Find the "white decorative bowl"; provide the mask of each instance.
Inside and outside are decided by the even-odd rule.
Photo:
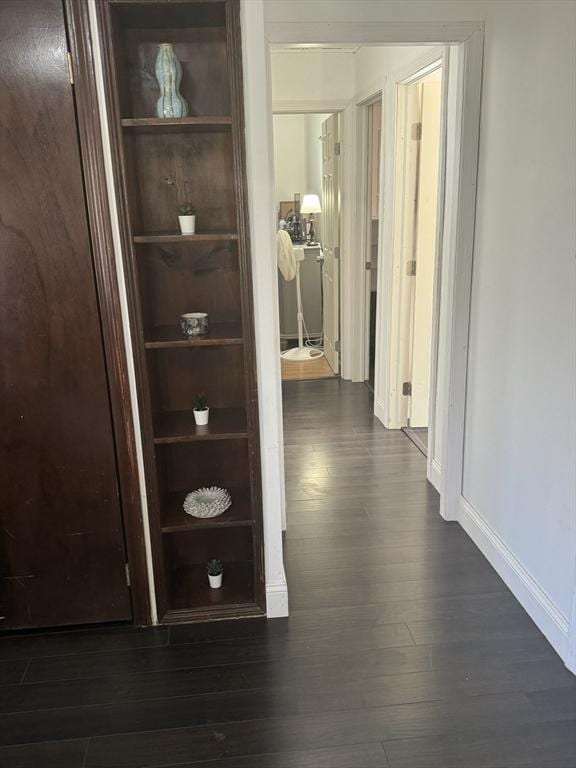
[[[190,515],[197,518],[209,518],[216,517],[222,514],[231,506],[232,502],[229,492],[225,489],[214,486],[209,488],[200,488],[186,495],[183,506],[185,512]]]

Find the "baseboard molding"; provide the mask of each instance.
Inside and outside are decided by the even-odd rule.
[[[570,625],[569,629],[567,657],[565,661],[567,668],[576,675],[576,586],[575,584],[572,605],[572,611]]]
[[[428,466],[429,473],[427,478],[429,481],[440,494],[441,492],[441,465],[436,459],[432,459]]]
[[[384,405],[380,400],[375,400],[374,407],[374,414],[380,421],[385,428],[386,426],[386,415]]]
[[[268,582],[266,585],[266,592],[267,618],[269,619],[289,616],[288,591],[287,583],[285,578],[280,581]]]
[[[568,620],[496,532],[466,498],[461,496],[459,502],[459,520],[461,525],[491,564],[554,648],[564,662],[568,665],[568,642],[569,624]]]

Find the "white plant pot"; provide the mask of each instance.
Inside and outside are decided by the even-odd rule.
[[[180,215],[178,216],[181,232],[181,234],[186,235],[190,235],[195,234],[196,215]]]
[[[217,575],[208,575],[209,582],[211,588],[216,589],[221,588],[222,584],[222,580],[223,574],[221,573]]]
[[[207,425],[209,422],[209,407],[204,410],[198,410],[194,409],[193,411],[196,425]]]

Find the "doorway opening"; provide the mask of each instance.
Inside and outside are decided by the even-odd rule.
[[[367,200],[366,211],[367,215],[366,226],[366,303],[366,318],[365,381],[369,388],[374,392],[376,355],[377,280],[380,221],[380,182],[382,127],[382,96],[380,92],[376,100],[366,105],[367,149],[367,189],[366,196]]]
[[[441,120],[444,95],[442,75],[445,49],[419,46],[311,49],[292,46],[290,50],[272,51],[272,93],[280,339],[285,417],[300,412],[293,405],[314,405],[316,416],[325,412],[327,440],[337,440],[343,453],[363,427],[351,424],[352,437],[341,435],[346,419],[338,413],[338,403],[348,405],[348,380],[356,381],[352,396],[368,408],[364,416],[354,415],[379,441],[378,430],[395,430],[389,437],[408,443],[405,427],[415,441],[421,436],[417,429],[427,429],[435,340],[438,233],[438,195],[441,135],[447,125]],[[285,456],[288,516],[296,498],[321,495],[327,478],[316,476],[314,435],[299,431],[300,419],[284,424],[287,441],[301,438],[297,463],[287,450]],[[385,421],[377,406],[384,378],[390,391],[389,408],[396,407],[404,420]],[[362,314],[352,309],[352,282],[363,288]],[[353,353],[361,360],[360,377],[352,376],[343,359]],[[312,99],[301,100],[311,78],[321,80]],[[396,336],[383,331],[388,318],[394,318]],[[322,378],[334,380],[313,386],[307,381]],[[296,462],[300,481],[289,472]],[[421,457],[424,480],[427,476],[426,461]],[[394,247],[389,249],[389,229]],[[367,397],[359,394],[364,385]],[[289,261],[285,247],[293,254]]]
[[[339,373],[340,306],[339,285],[341,120],[338,112],[276,113],[273,120],[275,179],[275,203],[277,234],[279,317],[282,375],[284,380],[301,380],[331,377]]]

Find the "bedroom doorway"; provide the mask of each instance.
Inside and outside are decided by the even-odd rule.
[[[278,282],[281,367],[283,380],[301,380],[333,377],[339,374],[340,328],[340,187],[341,118],[338,112],[274,113],[273,120],[276,224],[277,231]]]

